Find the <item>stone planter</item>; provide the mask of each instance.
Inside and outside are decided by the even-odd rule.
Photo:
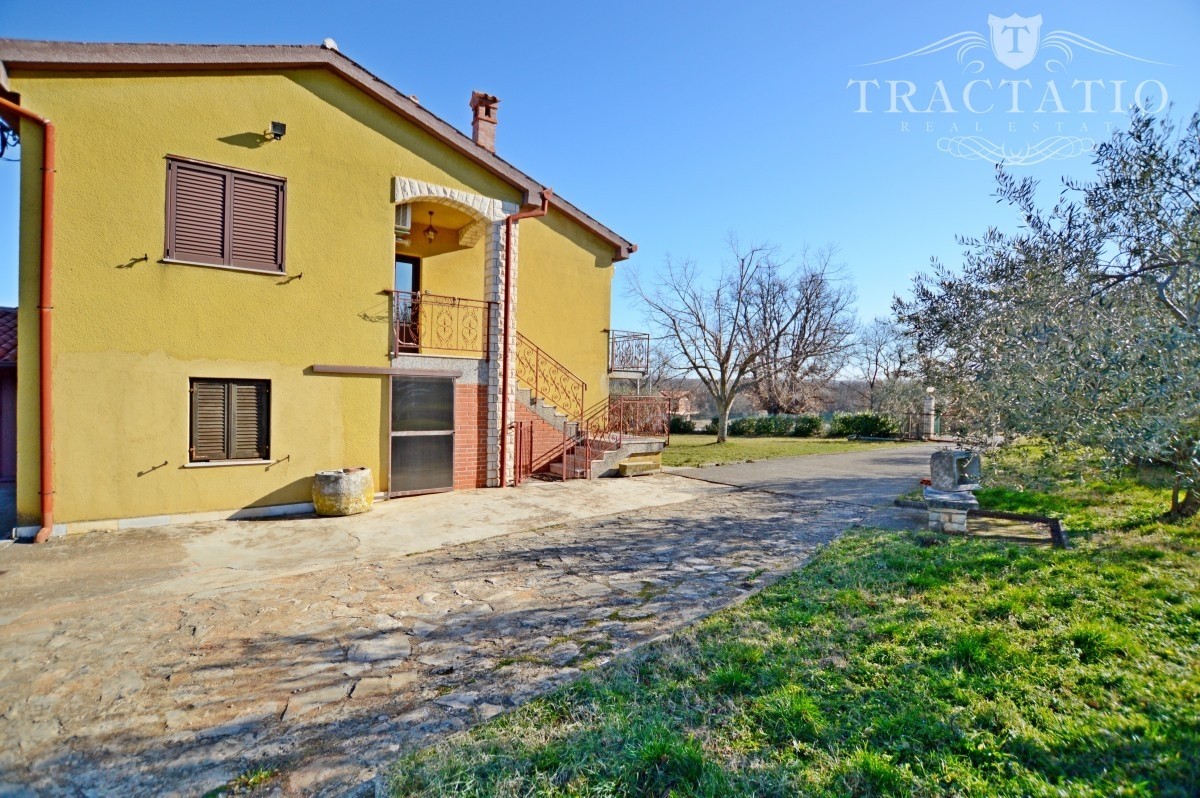
[[[313,485],[313,502],[316,514],[323,516],[345,516],[366,512],[371,509],[374,497],[374,482],[371,470],[366,467],[333,471],[322,471],[315,475]]]

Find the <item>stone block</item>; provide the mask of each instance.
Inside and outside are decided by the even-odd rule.
[[[973,509],[978,509],[979,505],[973,494],[968,491],[943,491],[930,488],[924,488],[924,498],[930,511],[939,510],[952,510],[965,511]]]
[[[411,642],[406,634],[400,632],[390,632],[359,641],[350,647],[347,657],[349,662],[370,662],[399,659],[409,656],[411,652]]]
[[[374,480],[370,468],[360,468],[337,471],[317,472],[313,482],[313,503],[316,514],[324,516],[344,516],[366,512],[371,509],[374,498]]]
[[[294,695],[289,700],[282,717],[283,722],[289,721],[328,704],[339,702],[345,699],[353,685],[353,681],[312,690]]]
[[[967,450],[939,450],[931,455],[930,465],[932,489],[939,491],[949,492],[974,490],[979,487],[981,471],[979,453]]]

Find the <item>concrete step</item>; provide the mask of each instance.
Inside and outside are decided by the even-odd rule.
[[[650,473],[661,469],[661,454],[664,444],[662,440],[648,439],[629,439],[619,446],[612,440],[592,441],[591,457],[590,462],[585,462],[585,456],[580,448],[551,463],[548,468],[550,473],[561,478],[565,469],[571,474],[571,478],[592,477],[590,478],[623,476],[621,464],[628,461],[632,464],[624,470],[631,472]],[[642,465],[643,461],[652,465]]]
[[[578,428],[577,422],[569,420],[568,416],[555,406],[539,398],[535,399],[529,389],[518,387],[516,393],[516,400],[528,407],[541,419],[559,431],[564,431],[569,435],[574,435]]]
[[[619,476],[625,477],[656,473],[661,471],[662,467],[661,456],[661,451],[657,452],[638,452],[621,461],[617,465]]]

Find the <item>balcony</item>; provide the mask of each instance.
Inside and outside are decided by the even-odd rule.
[[[391,315],[393,334],[393,356],[404,354],[447,354],[485,359],[489,357],[490,348],[489,333],[494,302],[418,292],[389,290],[391,297]]]
[[[650,337],[648,333],[614,330],[609,330],[609,363],[608,372],[610,377],[615,378],[638,379],[646,376],[649,371],[650,353]]]

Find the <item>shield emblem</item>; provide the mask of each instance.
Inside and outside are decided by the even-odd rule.
[[[1032,61],[1038,50],[1042,20],[1042,16],[1024,17],[1015,14],[1004,19],[990,14],[988,19],[991,35],[991,43],[993,52],[999,62],[1014,70],[1022,68]]]

